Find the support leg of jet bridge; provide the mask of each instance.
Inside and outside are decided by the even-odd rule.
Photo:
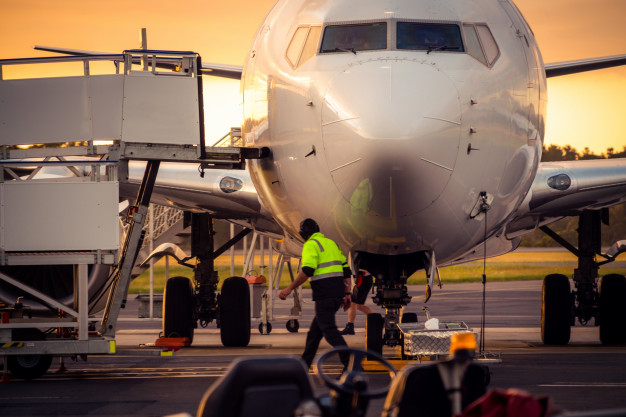
[[[113,284],[105,310],[101,324],[100,333],[106,337],[114,338],[119,311],[126,299],[132,269],[142,242],[141,236],[144,222],[146,218],[151,197],[160,164],[159,160],[149,160],[147,165],[137,197],[135,205],[129,208],[128,214],[130,225],[128,229],[122,251],[121,261],[119,266],[115,273]]]

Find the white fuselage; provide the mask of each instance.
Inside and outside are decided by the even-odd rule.
[[[474,257],[473,251],[485,238],[485,214],[475,215],[480,192],[487,192],[490,209],[487,214],[486,234],[494,242],[489,253],[506,252],[516,245],[500,235],[507,220],[529,190],[540,158],[546,105],[546,83],[543,63],[534,37],[514,5],[505,0],[386,0],[281,0],[275,5],[260,28],[246,61],[242,81],[244,104],[243,138],[247,146],[265,146],[271,149],[271,158],[250,162],[250,174],[263,204],[287,232],[296,237],[300,220],[313,217],[327,236],[335,240],[346,253],[362,251],[382,255],[398,255],[419,252],[435,252],[440,265]],[[460,26],[466,52],[397,49],[398,22],[452,24]],[[386,23],[386,49],[343,51],[320,52],[325,29],[329,26],[369,23]],[[468,53],[470,25],[487,26],[497,45],[496,54],[486,38],[479,38],[491,61],[486,64]],[[310,27],[310,36],[320,33],[313,56],[295,65],[298,51],[288,50],[299,27]]]

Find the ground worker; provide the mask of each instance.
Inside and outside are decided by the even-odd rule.
[[[301,271],[293,282],[279,292],[279,297],[284,300],[296,288],[301,285],[309,278],[315,305],[315,314],[307,334],[306,345],[302,358],[310,368],[323,336],[332,347],[343,346],[347,345],[336,324],[335,314],[342,305],[345,311],[350,305],[350,284],[351,271],[343,254],[336,244],[321,233],[318,225],[313,219],[307,218],[300,223],[300,235],[305,241],[302,251]],[[346,366],[348,357],[340,354],[342,363]]]
[[[368,306],[364,305],[368,294],[372,287],[373,281],[372,276],[367,270],[360,269],[359,272],[355,278],[355,280],[351,295],[351,304],[348,310],[348,321],[345,328],[341,332],[342,335],[355,335],[354,326],[357,309],[365,314],[370,314],[374,311]]]

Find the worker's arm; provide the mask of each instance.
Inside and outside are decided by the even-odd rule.
[[[343,310],[345,311],[350,307],[351,303],[351,279],[352,278],[348,277],[344,279],[344,283],[345,293],[342,306],[343,306]]]
[[[282,289],[279,293],[279,298],[283,300],[285,300],[290,293],[296,288],[303,284],[309,277],[304,271],[300,271],[300,272],[294,281],[289,284],[286,288]]]

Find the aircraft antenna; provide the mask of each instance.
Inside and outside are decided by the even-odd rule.
[[[481,203],[480,208],[480,212],[484,212],[484,230],[483,253],[483,267],[482,282],[483,288],[482,301],[481,324],[481,331],[479,347],[479,353],[482,354],[484,353],[484,335],[485,329],[486,307],[486,268],[487,248],[486,244],[487,238],[487,213],[491,206],[487,202],[487,194],[484,190],[480,194]]]

